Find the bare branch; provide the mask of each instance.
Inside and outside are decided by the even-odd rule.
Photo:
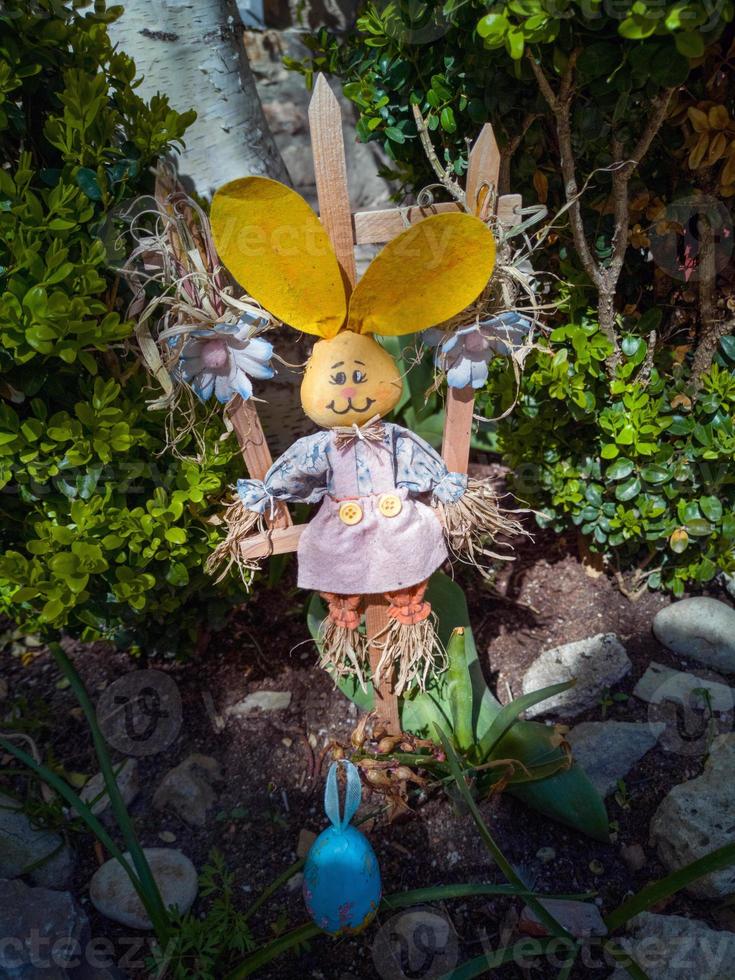
[[[432,168],[443,186],[448,190],[452,197],[464,207],[465,203],[465,194],[459,183],[452,179],[439,160],[434,149],[427,126],[418,106],[414,104],[412,108],[422,146]]]

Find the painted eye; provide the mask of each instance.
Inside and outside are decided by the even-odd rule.
[[[345,372],[341,371],[331,376],[332,383],[337,385],[341,385],[345,384],[347,379]]]
[[[353,378],[353,382],[357,384],[365,382],[368,379],[365,373],[359,370],[354,370],[352,378]]]

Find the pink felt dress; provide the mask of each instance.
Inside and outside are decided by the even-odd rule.
[[[382,441],[354,440],[340,446],[334,432],[326,431],[299,440],[273,466],[263,481],[239,480],[238,492],[248,508],[266,512],[270,500],[322,501],[318,510],[302,534],[298,548],[298,587],[341,594],[364,594],[389,592],[413,586],[427,579],[448,557],[443,530],[436,513],[426,501],[432,495],[447,502],[459,498],[467,485],[465,475],[449,473],[439,455],[414,433],[390,423],[382,423]],[[348,524],[342,516],[346,502],[358,505],[347,509]]]

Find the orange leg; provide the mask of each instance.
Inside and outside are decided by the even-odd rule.
[[[414,625],[422,622],[428,618],[431,613],[431,604],[423,599],[428,585],[428,580],[413,586],[384,594],[390,603],[388,611],[388,617],[404,625]]]
[[[334,623],[347,629],[358,629],[362,616],[363,597],[359,595],[346,595],[330,593],[320,593],[328,604],[328,617]]]

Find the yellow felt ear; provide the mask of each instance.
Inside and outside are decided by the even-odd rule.
[[[495,242],[492,233],[479,218],[460,212],[431,216],[408,229],[386,245],[371,263],[352,294],[349,305],[347,329],[360,333],[375,333],[383,335],[401,335],[430,327],[453,317],[475,300],[485,287],[493,271],[495,258]]]
[[[222,261],[231,274],[248,293],[276,317],[294,328],[326,338],[334,336],[344,324],[347,305],[345,289],[337,260],[328,237],[316,214],[297,193],[279,182],[264,177],[248,177],[230,182],[218,190],[212,202],[210,217],[215,246]]]

